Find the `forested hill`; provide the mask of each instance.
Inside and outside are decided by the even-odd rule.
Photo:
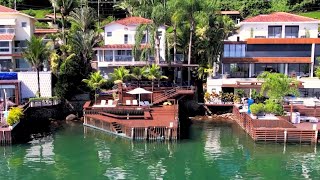
[[[320,0],[217,0],[220,1],[221,10],[235,10],[240,11],[243,18],[250,16],[254,16],[256,15],[279,11],[290,12],[301,12],[316,11],[320,10]],[[17,10],[33,9],[51,8],[50,0],[17,0]],[[14,7],[13,2],[15,0],[0,0],[0,4],[2,5]],[[100,0],[103,1],[108,1],[106,0]]]

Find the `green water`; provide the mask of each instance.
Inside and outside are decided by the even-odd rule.
[[[0,179],[28,179],[32,180],[39,179],[47,180],[52,179],[156,179],[239,179],[320,179],[320,160],[319,153],[315,146],[305,145],[261,144],[256,144],[238,128],[224,125],[215,126],[209,124],[193,125],[191,131],[191,139],[175,143],[151,143],[133,142],[119,138],[97,131],[89,129],[85,132],[81,124],[71,124],[49,136],[34,140],[26,144],[9,147],[0,147]]]

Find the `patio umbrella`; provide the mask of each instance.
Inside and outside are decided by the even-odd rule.
[[[141,94],[150,94],[153,92],[149,91],[148,91],[142,88],[136,88],[132,90],[127,92],[129,94],[138,94],[139,96],[139,103],[138,101],[140,107],[140,98]]]

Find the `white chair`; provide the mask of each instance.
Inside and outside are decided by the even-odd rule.
[[[131,100],[126,100],[126,105],[129,106],[131,105]]]
[[[114,107],[117,106],[113,104],[113,100],[108,100],[107,108],[108,107]]]
[[[106,100],[101,100],[100,104],[93,105],[93,107],[106,107]]]
[[[143,101],[140,101],[139,104],[141,106],[145,106],[145,105]]]
[[[144,101],[144,105],[146,106],[150,106],[151,104],[150,105],[149,101]]]
[[[132,100],[132,105],[137,106],[138,106],[138,101],[136,100]]]

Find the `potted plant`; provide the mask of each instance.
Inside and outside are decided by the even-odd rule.
[[[259,116],[262,115],[264,112],[264,104],[260,103],[256,104],[258,103],[255,103],[251,105],[250,108],[251,114],[253,115],[252,118],[256,119],[258,115]]]

